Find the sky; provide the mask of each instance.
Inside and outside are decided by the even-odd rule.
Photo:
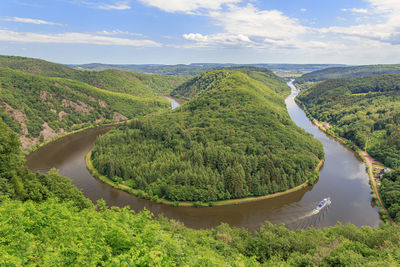
[[[81,64],[94,62],[116,64],[179,64],[202,63],[290,63],[309,64],[313,63],[348,64],[383,64],[400,63],[400,0],[0,0],[0,54],[34,57],[65,64]]]

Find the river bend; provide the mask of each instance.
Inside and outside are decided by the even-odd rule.
[[[318,228],[334,225],[339,221],[343,223],[352,223],[358,226],[368,225],[376,228],[380,222],[378,211],[371,199],[371,191],[368,181],[368,175],[365,170],[365,165],[353,152],[334,140],[328,137],[315,126],[310,121],[294,101],[295,97],[298,93],[292,82],[289,82],[292,92],[286,100],[288,111],[293,121],[323,143],[325,154],[325,163],[320,172],[320,178],[316,184],[292,193],[271,199],[237,205],[199,208],[189,207],[174,207],[156,203],[138,198],[125,192],[118,190],[92,177],[86,168],[84,156],[93,148],[97,136],[105,133],[113,127],[109,126],[101,127],[87,130],[61,138],[39,149],[27,156],[26,165],[33,171],[47,172],[52,167],[59,169],[60,174],[70,178],[75,185],[83,191],[84,195],[94,202],[102,198],[110,205],[123,207],[128,205],[138,212],[144,208],[157,215],[162,214],[166,217],[181,221],[187,226],[194,228],[205,228],[214,227],[224,222],[237,227],[243,227],[253,230],[257,229],[267,220],[273,223],[285,223],[290,229],[307,228],[312,226]],[[332,205],[327,209],[317,214],[312,213],[315,206],[319,201],[328,196],[332,198]],[[174,100],[172,108],[178,107],[178,103]]]

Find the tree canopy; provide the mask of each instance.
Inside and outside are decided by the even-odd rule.
[[[318,173],[315,169],[320,160],[324,157],[322,144],[292,122],[287,112],[283,96],[278,94],[269,86],[252,78],[241,72],[230,70],[221,70],[204,73],[187,84],[187,89],[176,89],[181,93],[194,98],[174,111],[146,117],[121,126],[98,138],[92,154],[93,165],[102,174],[117,182],[123,182],[126,186],[144,191],[143,196],[150,198],[163,198],[174,201],[200,201],[205,203],[220,200],[264,195],[286,190],[318,177]],[[279,79],[264,77],[271,80],[269,84],[276,84],[288,91],[284,82]]]

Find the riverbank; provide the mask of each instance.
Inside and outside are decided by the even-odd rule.
[[[40,148],[44,146],[61,138],[84,131],[90,129],[98,127],[114,126],[125,122],[127,122],[130,120],[123,120],[125,121],[115,122],[106,123],[102,124],[90,125],[86,127],[69,132],[65,132],[57,135],[54,137],[44,141],[45,142],[38,143],[34,146],[27,149],[23,150],[23,154],[26,156],[34,152]]]
[[[44,146],[59,139],[69,135],[84,131],[90,129],[103,126],[110,126],[117,125],[125,123],[129,123],[132,119],[128,119],[126,120],[109,122],[99,123],[94,125],[92,124],[87,126],[70,132],[66,132],[59,134],[54,137],[44,141],[45,142],[38,143],[31,147],[24,150],[23,151],[24,155],[26,156]],[[178,104],[178,106],[184,103],[185,103],[185,101],[181,99],[175,98],[168,95],[160,95],[166,98],[171,104],[171,108],[174,109],[175,107],[173,102],[179,103]]]
[[[161,94],[160,96],[164,97],[166,99],[173,105],[173,101],[174,102],[178,103],[178,106],[185,104],[188,101],[180,98],[177,98],[167,94]],[[172,105],[171,108],[172,109],[173,109]]]
[[[136,189],[131,188],[119,183],[117,183],[105,176],[100,174],[94,167],[91,160],[92,149],[85,157],[86,166],[92,176],[100,180],[117,189],[122,190],[126,192],[134,195],[140,198],[147,199],[158,203],[175,206],[188,207],[192,206],[196,207],[217,206],[235,205],[257,201],[274,198],[295,192],[308,186],[310,181],[311,180],[307,180],[303,183],[293,188],[289,189],[285,191],[258,197],[250,197],[239,199],[234,199],[213,201],[208,203],[197,202],[193,202],[173,201],[165,199],[159,198],[156,196],[148,196],[144,191]],[[322,158],[318,164],[315,169],[316,172],[319,172],[323,165],[324,161]]]
[[[392,224],[394,224],[394,221],[387,210],[384,206],[379,194],[376,183],[375,178],[373,174],[373,163],[375,160],[366,152],[362,150],[351,141],[340,137],[335,134],[331,129],[331,125],[324,123],[320,122],[311,115],[306,108],[303,103],[296,98],[295,100],[299,107],[303,109],[306,115],[312,122],[315,125],[323,132],[328,136],[332,138],[351,150],[358,155],[361,160],[365,163],[366,167],[366,171],[369,177],[369,182],[371,189],[371,196],[375,203],[378,207],[380,211],[379,213],[383,221],[387,222],[388,221]]]

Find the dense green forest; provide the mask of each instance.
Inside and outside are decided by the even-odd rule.
[[[315,82],[322,81],[330,79],[347,78],[354,78],[375,75],[385,74],[400,73],[400,64],[395,64],[391,65],[367,65],[363,66],[343,67],[332,67],[307,73],[296,79],[295,83],[299,84],[303,84],[309,82]]]
[[[271,71],[267,69],[259,67],[246,67],[243,66],[239,67],[230,67],[226,69],[228,73],[214,72],[211,76],[209,72],[197,76],[190,80],[184,83],[172,91],[171,94],[172,96],[188,100],[193,97],[198,95],[199,93],[207,91],[207,87],[212,87],[222,79],[226,78],[229,73],[229,70],[239,71],[258,81],[263,83],[277,93],[284,95],[288,94],[288,87]]]
[[[400,167],[400,74],[388,74],[367,77],[329,80],[315,85],[308,90],[302,91],[297,98],[307,107],[307,111],[319,121],[326,121],[333,125],[331,131],[340,136],[352,141],[358,146],[365,150],[372,156],[381,161],[386,165],[393,168]]]
[[[41,139],[47,139],[65,131],[70,131],[96,122],[107,121],[116,121],[150,113],[170,106],[166,100],[160,101],[150,98],[139,97],[126,94],[113,92],[97,88],[81,82],[62,78],[49,78],[0,67],[0,116],[14,131],[20,134],[26,148]]]
[[[131,188],[140,189],[141,196],[153,199],[162,198],[174,201],[198,201],[206,203],[218,200],[260,196],[286,190],[301,184],[308,180],[313,181],[319,175],[315,169],[320,160],[324,157],[322,145],[309,134],[292,122],[287,112],[283,96],[276,93],[273,89],[241,72],[230,70],[219,70],[205,73],[189,82],[186,89],[178,91],[187,96],[196,96],[184,105],[173,111],[143,118],[121,126],[98,138],[92,154],[93,164],[100,173]],[[289,88],[277,76],[267,77],[272,73],[266,72],[266,79],[271,79],[270,84],[278,84],[276,90],[289,92]],[[255,75],[262,75],[258,71]]]
[[[30,200],[37,202],[41,202],[51,198],[57,198],[61,200],[70,201],[75,206],[80,209],[86,208],[91,206],[91,202],[83,196],[81,192],[76,189],[69,179],[60,176],[53,170],[47,175],[31,173],[24,165],[24,160],[20,148],[20,143],[16,134],[0,119],[0,202],[6,198],[23,201]],[[4,232],[0,231],[0,236],[4,237]],[[2,219],[0,225],[6,221]],[[4,244],[1,240],[0,244]]]
[[[0,56],[0,117],[15,131],[21,135],[21,139],[24,148],[29,148],[40,142],[51,138],[59,134],[88,126],[92,124],[122,120],[155,112],[163,109],[167,110],[170,105],[160,94],[166,94],[187,80],[188,76],[147,75],[118,70],[90,71],[76,70],[62,65],[32,58],[8,56]]]
[[[391,216],[396,222],[400,222],[400,168],[391,171],[384,174],[381,182],[381,186],[379,188],[379,192],[386,207]]]
[[[326,121],[333,126],[327,131],[331,131],[336,135],[346,138],[368,152],[371,156],[392,168],[400,169],[400,74],[387,74],[358,78],[353,78],[329,80],[312,86],[309,90],[303,91],[299,94],[298,99],[306,107],[308,112],[319,121]],[[398,183],[398,172],[394,172],[397,174],[389,175],[382,182],[381,192],[383,200],[388,207],[389,211],[394,218],[400,221],[400,195]]]
[[[282,226],[273,225],[267,222],[260,230],[252,233],[245,229],[231,228],[225,224],[206,230],[191,230],[178,222],[161,217],[155,218],[147,211],[136,213],[128,208],[107,207],[101,200],[95,206],[77,190],[68,179],[61,177],[54,172],[47,175],[33,174],[24,167],[17,136],[0,118],[0,266],[205,266],[367,266],[397,266],[400,262],[400,228],[396,226],[384,225],[377,229],[366,227],[358,228],[353,225],[339,225],[321,230],[314,229],[291,231]]]
[[[187,76],[154,75],[135,73],[113,69],[102,71],[94,71],[76,70],[63,65],[58,64],[38,59],[22,57],[8,56],[0,56],[0,66],[23,71],[29,73],[47,77],[53,77],[66,78],[80,81],[99,88],[111,91],[125,93],[137,96],[150,97],[161,100],[156,94],[163,93],[165,95],[190,78]]]

